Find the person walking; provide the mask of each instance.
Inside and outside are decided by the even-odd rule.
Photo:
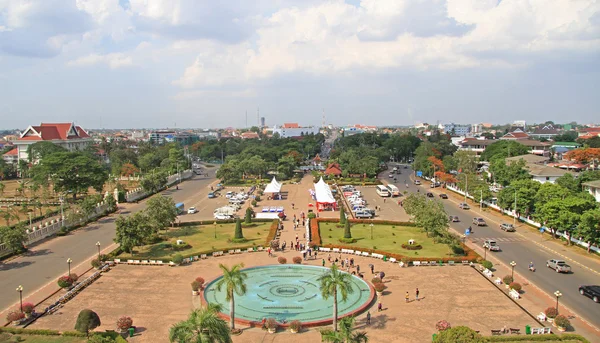
[[[416,296],[416,300],[419,301],[419,290],[417,287],[415,292]]]
[[[382,270],[379,274],[379,278],[383,281],[383,279],[385,275],[385,274]]]
[[[370,325],[371,323],[371,316],[370,311],[368,311],[366,317],[366,321],[367,325]]]
[[[374,274],[374,265],[373,264],[369,264],[369,266],[371,270],[372,274]]]
[[[386,198],[383,198],[383,202],[386,203]]]
[[[405,300],[407,304],[409,301],[409,293],[407,290],[405,297]]]
[[[358,265],[356,266],[357,272],[357,274],[361,275],[360,274],[360,265]]]
[[[382,305],[381,301],[379,301],[378,306],[378,312],[381,312],[382,310]]]
[[[322,259],[322,265],[324,268],[325,264],[325,259]]]

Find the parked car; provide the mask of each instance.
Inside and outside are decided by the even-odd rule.
[[[217,213],[218,214],[214,214],[214,218],[218,220],[225,220],[233,218],[231,217],[233,216],[229,215]]]
[[[214,192],[210,192],[209,191],[208,196],[209,199],[216,198],[216,196]]]
[[[483,218],[479,217],[475,217],[472,222],[474,225],[479,226],[487,226],[487,224]]]
[[[433,193],[429,192],[428,193],[427,191],[426,196],[432,198],[434,197]]]
[[[439,197],[442,199],[448,199],[448,198],[447,194],[443,193],[438,195],[440,196]]]
[[[454,216],[450,215],[449,218],[450,221],[453,222],[459,222],[460,220],[458,216]]]
[[[461,203],[459,204],[459,208],[460,208],[464,210],[469,210],[470,208],[468,204],[466,203]]]
[[[230,191],[226,193],[225,197],[228,199],[230,199],[235,196],[235,193],[231,191]]]
[[[440,185],[440,182],[433,182],[430,184],[430,188],[433,188],[440,187],[441,183]]]
[[[500,248],[497,243],[493,240],[486,240],[483,245],[483,248],[492,251],[500,251]]]
[[[562,260],[551,259],[546,262],[546,266],[549,268],[553,269],[558,273],[569,273],[571,272],[571,268],[566,262]]]
[[[190,214],[194,214],[198,212],[198,210],[194,207],[190,207],[189,209],[188,207],[187,213]]]
[[[373,217],[373,213],[369,212],[365,210],[361,210],[363,211],[359,211],[355,212],[355,217],[358,218],[371,218]]]
[[[421,185],[421,182],[419,180],[415,180],[414,183],[416,185]]]
[[[513,224],[503,223],[500,225],[500,229],[507,232],[515,232],[516,230]]]
[[[388,176],[388,178],[394,178],[394,176],[391,172]]]
[[[579,287],[579,293],[590,298],[597,304],[600,300],[600,286],[596,285],[585,285]]]

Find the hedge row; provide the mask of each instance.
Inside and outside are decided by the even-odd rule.
[[[7,327],[0,327],[0,333],[4,332],[9,333],[15,335],[27,335],[50,336],[55,336],[78,337],[85,337],[88,336],[84,333],[76,331],[70,331],[60,332],[56,330],[40,329],[30,329]],[[110,337],[118,343],[127,342],[124,338],[117,333],[105,332],[91,332],[91,335],[97,336]]]
[[[524,335],[518,336],[514,335],[506,336],[491,336],[485,337],[486,341],[491,342],[507,342],[530,341],[541,341],[539,342],[548,341],[578,341],[584,343],[590,343],[587,339],[580,335],[567,333],[558,335],[556,334],[532,335]]]
[[[226,220],[210,220],[196,221],[180,223],[176,226],[179,227],[195,226],[202,225],[213,225],[216,221],[218,225],[219,224],[224,224],[235,223],[237,219],[228,219]],[[271,219],[252,218],[252,222],[258,222],[256,223],[265,222],[270,222],[273,220]],[[243,217],[242,220],[243,222]]]
[[[267,236],[266,241],[266,246],[270,246],[270,242],[275,239],[279,225],[279,220],[272,220],[272,223]]]

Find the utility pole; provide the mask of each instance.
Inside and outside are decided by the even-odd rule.
[[[514,210],[513,223],[513,227],[517,226],[516,225],[517,209],[517,192],[515,189],[515,193]]]
[[[468,182],[468,176],[467,174],[463,174],[465,175],[465,182],[464,201],[465,205],[467,202],[467,198]]]
[[[480,212],[482,212],[482,190],[480,190]]]

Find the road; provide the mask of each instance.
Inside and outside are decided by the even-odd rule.
[[[409,178],[414,172],[410,169],[401,169],[402,174],[396,175],[397,180],[394,184],[401,190],[406,189],[405,183],[409,184],[408,190],[415,193],[418,188],[422,194],[432,190],[438,200],[440,192],[449,194],[449,199],[441,200],[448,214],[458,216],[461,222],[451,223],[451,227],[462,234],[469,225],[473,228],[473,232],[468,239],[481,246],[486,239],[495,240],[501,248],[501,252],[486,252],[493,255],[507,266],[514,260],[517,264],[514,270],[527,277],[530,282],[551,296],[557,289],[564,295],[559,299],[560,303],[566,305],[596,327],[600,327],[600,304],[595,303],[586,297],[579,295],[578,290],[579,285],[600,285],[600,276],[599,271],[593,264],[587,267],[596,268],[594,272],[581,265],[589,264],[584,259],[578,260],[581,264],[568,261],[572,268],[572,274],[557,273],[553,270],[546,267],[545,261],[552,258],[563,259],[559,256],[537,244],[528,237],[519,233],[526,230],[525,224],[518,224],[516,232],[503,232],[499,227],[502,222],[497,220],[497,216],[492,216],[471,205],[471,210],[463,210],[458,208],[458,204],[463,201],[450,195],[451,191],[438,188],[433,190],[429,188],[430,183],[424,180],[422,186],[415,186]],[[477,227],[471,224],[474,217],[483,217],[489,226]],[[536,272],[528,272],[528,263],[532,261],[537,268]],[[389,170],[379,176],[388,179]],[[484,249],[479,249],[478,253],[484,256]],[[512,223],[512,219],[505,217],[508,223]]]
[[[25,255],[0,264],[0,312],[18,301],[18,295],[15,290],[20,285],[24,286],[23,298],[27,300],[27,296],[49,283],[55,282],[59,277],[68,273],[67,259],[71,258],[73,262],[71,266],[73,270],[80,264],[84,263],[88,266],[87,260],[97,254],[96,242],[100,242],[103,249],[112,245],[115,234],[115,220],[117,215],[113,214],[87,226],[74,231],[65,237],[55,237],[33,247]],[[201,204],[201,198],[206,198],[207,186],[215,180],[215,169],[206,169],[210,176],[208,177],[194,175],[192,179],[185,181],[179,187],[179,191],[172,188],[163,192],[163,195],[172,196],[175,202],[185,202],[186,208],[192,204]],[[135,204],[128,204],[122,214],[133,213],[146,208],[145,201]]]

